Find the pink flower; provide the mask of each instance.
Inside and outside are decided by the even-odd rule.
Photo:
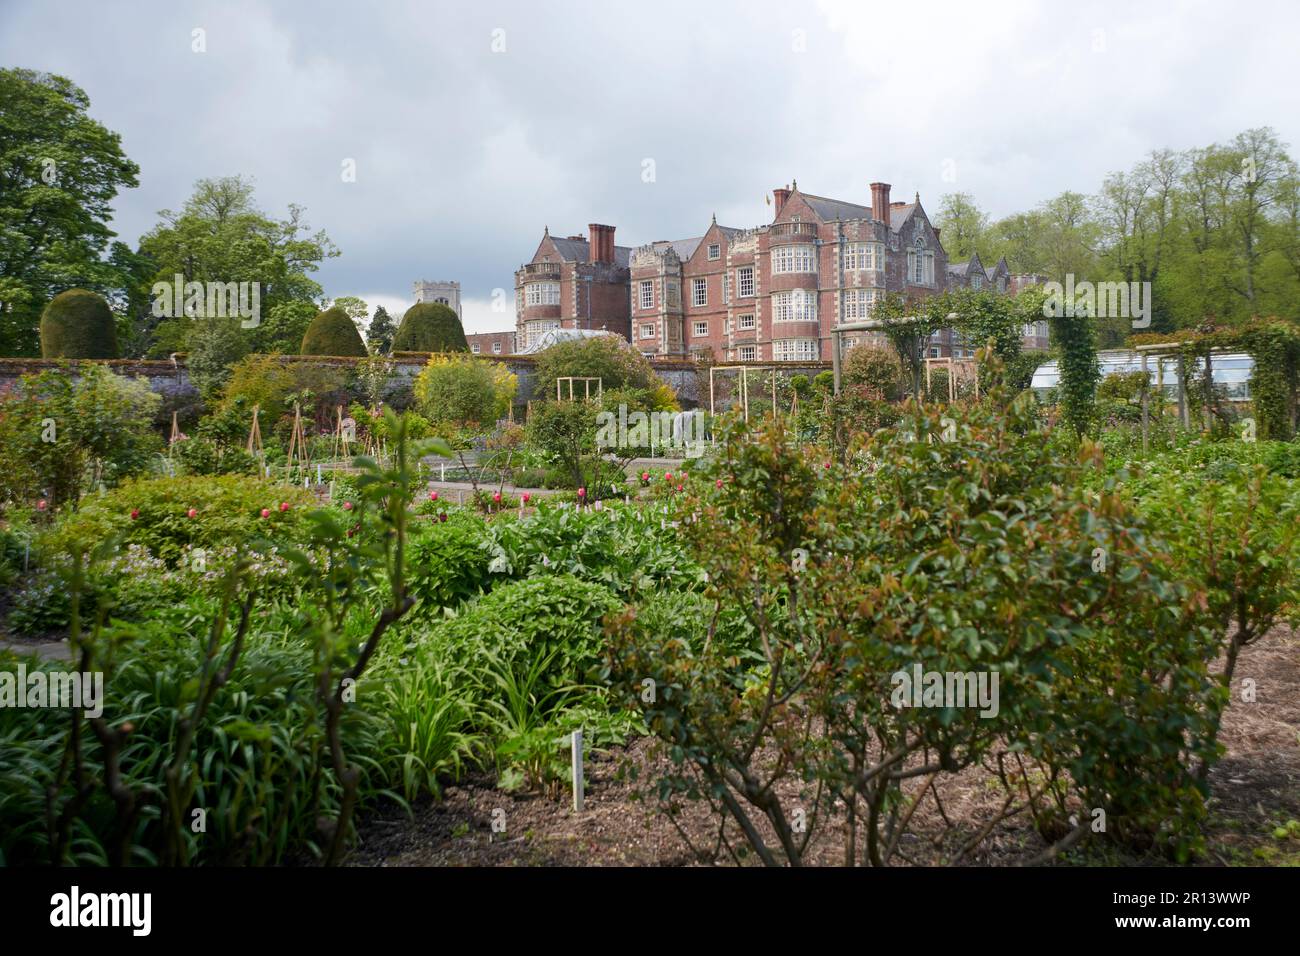
[[[429,501],[437,501],[439,497],[437,491],[431,491],[429,497]]]
[[[40,499],[37,504],[37,510],[43,512],[47,510],[48,506],[48,501],[45,499]]]
[[[682,492],[684,488],[683,484],[678,484],[676,489],[678,492]]]
[[[192,507],[187,511],[187,517],[194,519],[197,515],[197,510]]]
[[[580,487],[577,492],[579,498],[585,498],[586,494],[586,490],[585,487]]]
[[[279,509],[282,512],[287,512],[290,508],[290,504],[287,502],[281,502]]]
[[[716,480],[716,486],[719,490],[723,487],[723,480],[720,478]]]
[[[644,482],[649,480],[650,476],[649,472],[643,472],[640,479]]]
[[[671,472],[667,472],[665,475],[665,480],[671,482],[672,480],[672,476]]]
[[[342,505],[343,510],[349,511],[353,510],[354,504],[350,501],[344,501]]]
[[[499,503],[502,497],[501,493],[498,491],[493,493],[493,501]]]
[[[831,463],[829,462],[824,462],[823,466],[825,470],[829,470],[831,467]]]
[[[130,513],[130,519],[134,520],[138,519],[140,512],[138,508],[134,509]]]
[[[530,501],[531,497],[530,493],[524,492],[522,495],[522,500],[525,505]]]
[[[269,517],[271,513],[269,509],[263,508],[260,512],[261,517],[264,519]]]

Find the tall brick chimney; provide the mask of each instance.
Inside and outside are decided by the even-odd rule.
[[[783,206],[788,199],[791,193],[790,186],[779,188],[773,190],[774,203],[775,207],[775,213],[779,214]]]
[[[876,182],[870,184],[872,199],[872,214],[874,219],[885,222],[889,222],[890,196],[891,184]]]
[[[615,226],[592,223],[589,227],[589,261],[613,264],[615,257],[615,244],[614,240]]]

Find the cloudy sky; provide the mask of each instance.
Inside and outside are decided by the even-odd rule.
[[[255,2],[0,0],[0,64],[62,73],[88,91],[93,116],[122,135],[126,153],[141,166],[140,187],[118,197],[115,230],[133,246],[163,208],[179,208],[198,178],[240,174],[254,177],[259,205],[275,215],[298,202],[343,252],[318,273],[328,296],[357,295],[401,312],[416,278],[460,280],[470,332],[513,327],[513,271],[531,256],[546,224],[558,235],[585,234],[589,221],[615,224],[619,245],[700,235],[713,213],[725,225],[748,226],[771,220],[764,195],[794,178],[808,192],[869,204],[869,182],[890,181],[896,198],[920,197],[933,213],[943,192],[968,191],[995,217],[1029,207],[1068,188],[1092,193],[1109,170],[1128,168],[1153,148],[1207,145],[1254,126],[1272,125],[1284,141],[1300,148],[1300,105],[1294,71],[1300,4],[1259,2],[1237,7],[1221,3],[1039,3],[687,2]],[[355,182],[343,181],[348,160],[355,162]]]

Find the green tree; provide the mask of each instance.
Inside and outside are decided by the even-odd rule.
[[[340,254],[323,231],[311,233],[303,218],[303,207],[290,204],[287,218],[279,220],[268,217],[254,204],[252,181],[239,177],[198,180],[193,194],[179,213],[164,209],[159,223],[140,240],[140,252],[148,256],[155,268],[153,282],[172,284],[177,274],[185,282],[258,283],[261,321],[257,326],[239,330],[247,340],[247,351],[295,353],[323,291],[312,275],[324,260]],[[167,354],[180,339],[190,352],[197,350],[188,342],[194,319],[173,315],[158,324],[151,354]]]
[[[941,240],[951,262],[966,262],[978,251],[982,258],[989,248],[986,244],[986,234],[989,227],[989,218],[977,205],[973,196],[967,193],[958,192],[943,195],[934,224],[942,230]]]
[[[57,292],[76,286],[105,293],[123,283],[119,268],[103,258],[113,234],[108,225],[118,190],[137,186],[138,167],[122,151],[120,137],[88,116],[89,100],[84,91],[64,77],[23,69],[0,69],[0,226],[0,355],[35,355],[38,350],[38,320],[45,305]]]
[[[397,328],[384,306],[380,305],[376,309],[367,330],[367,343],[372,353],[379,355],[386,355],[391,351],[393,339]]]

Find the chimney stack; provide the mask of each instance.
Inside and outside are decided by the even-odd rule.
[[[615,259],[614,248],[614,237],[615,227],[607,225],[592,223],[589,227],[589,261],[594,262],[613,263]]]
[[[788,199],[791,193],[791,187],[787,186],[782,188],[777,188],[773,190],[774,203],[775,207],[775,212],[778,216],[783,206]]]
[[[876,182],[870,184],[872,199],[871,205],[873,218],[883,222],[889,223],[890,195],[891,184]]]

